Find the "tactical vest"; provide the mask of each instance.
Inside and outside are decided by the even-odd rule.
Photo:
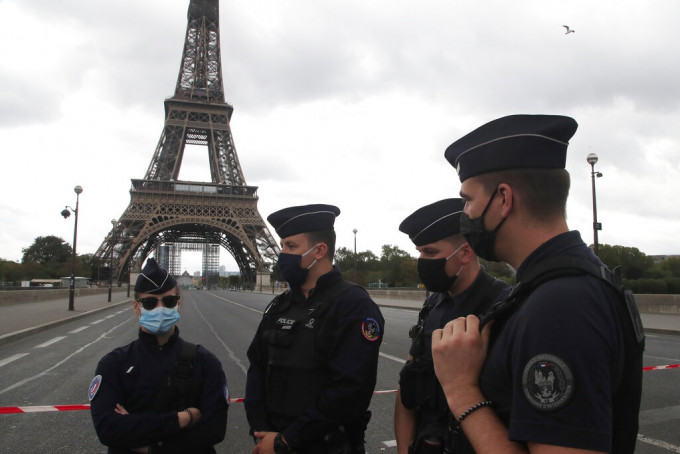
[[[159,386],[158,392],[154,406],[154,410],[158,412],[175,411],[180,411],[186,408],[200,406],[200,384],[194,382],[194,360],[197,348],[195,344],[178,339],[178,342],[181,342],[180,351],[170,374],[163,379]]]
[[[630,396],[639,396],[642,385],[642,354],[644,350],[645,338],[644,331],[633,293],[622,285],[619,266],[613,272],[603,265],[601,266],[585,258],[576,256],[557,256],[543,260],[530,269],[524,279],[516,284],[506,299],[494,305],[481,317],[480,327],[492,320],[496,320],[492,332],[491,345],[497,337],[505,321],[516,311],[532,292],[543,283],[552,279],[590,274],[605,282],[612,293],[617,318],[621,328],[624,348],[620,350],[620,356],[612,400],[613,429],[612,452],[619,453],[633,453],[637,437],[640,402]]]
[[[430,409],[440,413],[448,411],[448,404],[434,372],[431,348],[428,348],[424,338],[425,326],[432,310],[439,304],[451,304],[451,302],[442,302],[448,297],[444,294],[439,294],[437,298],[430,298],[423,306],[419,314],[417,323],[408,331],[414,345],[413,352],[413,360],[408,362],[400,373],[400,385],[402,402],[407,409]],[[459,308],[458,316],[466,316],[468,311],[472,313],[479,314],[484,306],[488,306],[498,294],[498,288],[493,284],[495,280],[491,276],[483,274],[471,289],[472,293],[467,296],[465,307]],[[460,304],[461,302],[454,302],[452,304]]]
[[[316,402],[316,399],[323,394],[331,379],[328,361],[319,351],[317,332],[325,321],[329,310],[340,293],[355,284],[342,280],[327,288],[315,291],[304,304],[293,304],[293,296],[290,291],[278,296],[265,311],[262,334],[266,345],[267,369],[266,373],[267,395],[267,407],[271,422],[278,429],[285,427]]]

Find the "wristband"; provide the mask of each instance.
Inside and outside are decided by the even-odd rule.
[[[193,421],[193,414],[190,409],[186,408],[184,411],[189,414],[190,420],[188,425],[187,426],[187,427],[192,425]]]
[[[490,400],[486,400],[478,403],[474,405],[465,411],[459,416],[457,420],[458,424],[459,424],[467,417],[472,413],[477,410],[484,407],[491,406],[492,402]]]

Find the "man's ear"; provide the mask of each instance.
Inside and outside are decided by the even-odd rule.
[[[134,313],[139,317],[141,316],[141,311],[139,307],[137,302],[134,299],[132,302]]]
[[[328,251],[328,247],[325,243],[321,242],[316,247],[315,259],[319,260],[327,256]]]
[[[470,246],[468,242],[464,243],[459,252],[460,256],[459,260],[460,260],[461,264],[466,265],[473,261],[475,254],[471,246]]]
[[[502,205],[501,214],[503,218],[506,218],[512,210],[514,201],[513,196],[513,188],[506,183],[501,183],[498,187],[498,193],[499,193]]]

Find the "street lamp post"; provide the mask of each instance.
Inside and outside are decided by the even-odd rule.
[[[598,161],[598,156],[594,153],[590,153],[587,157],[587,161],[591,166],[592,197],[593,213],[593,233],[594,235],[593,250],[596,256],[598,253],[598,230],[602,230],[602,224],[597,221],[596,187],[595,182],[595,177],[599,178],[603,176],[602,172],[597,172],[594,170],[594,166]]]
[[[356,235],[358,231],[355,227],[353,230],[354,236],[354,282],[358,281],[357,280],[357,254],[356,239]]]
[[[62,209],[61,215],[65,218],[69,218],[71,210],[75,214],[74,231],[72,254],[72,261],[70,281],[68,311],[74,311],[75,287],[76,253],[77,233],[79,206],[79,195],[83,192],[83,188],[79,184],[73,188],[77,196],[75,209],[67,205],[63,211]]]
[[[114,244],[115,246],[114,240],[115,230],[118,222],[114,219],[111,220],[112,228],[110,242],[109,270],[109,275],[108,298],[108,302],[112,302],[112,288],[113,266],[113,260]]]

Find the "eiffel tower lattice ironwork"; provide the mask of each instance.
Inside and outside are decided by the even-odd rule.
[[[144,179],[132,179],[130,204],[118,221],[112,221],[113,227],[95,254],[103,265],[111,264],[111,271],[120,279],[132,269],[137,270],[147,256],[163,244],[192,244],[221,245],[233,256],[246,283],[262,283],[261,277],[268,282],[269,267],[280,250],[257,209],[257,187],[247,185],[238,159],[229,124],[233,109],[225,100],[222,75],[219,24],[219,0],[191,0],[188,11],[188,22],[181,64],[174,95],[165,100],[165,122],[163,131]],[[206,145],[208,150],[211,182],[178,181],[178,177],[186,144]]]

